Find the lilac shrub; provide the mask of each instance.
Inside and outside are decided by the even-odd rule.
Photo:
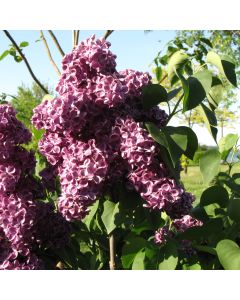
[[[76,46],[72,52],[64,57],[62,64],[62,74],[56,89],[60,95],[52,100],[46,100],[35,109],[32,121],[37,129],[45,128],[45,134],[39,144],[40,151],[55,169],[61,184],[61,195],[59,199],[59,210],[68,221],[80,220],[85,217],[94,201],[105,192],[116,181],[122,181],[139,193],[145,202],[145,206],[152,210],[164,211],[174,219],[180,218],[189,213],[194,199],[193,195],[186,192],[182,186],[171,176],[169,171],[161,159],[161,152],[158,145],[152,138],[144,127],[144,121],[153,122],[160,128],[166,125],[168,116],[165,111],[156,106],[147,111],[143,110],[142,95],[142,89],[151,83],[151,78],[149,74],[132,70],[127,70],[119,72],[116,69],[116,57],[109,49],[110,43],[103,39],[97,39],[93,36]]]
[[[59,213],[54,213],[54,207],[49,203],[45,203],[38,200],[45,197],[43,186],[41,182],[35,179],[34,175],[35,163],[34,154],[24,149],[21,145],[29,142],[31,138],[30,132],[25,128],[23,124],[16,119],[16,113],[10,105],[0,105],[0,136],[1,140],[0,147],[0,245],[1,252],[0,259],[0,269],[40,269],[44,268],[44,263],[37,254],[41,248],[57,248],[62,247],[67,243],[69,232],[69,226]]]

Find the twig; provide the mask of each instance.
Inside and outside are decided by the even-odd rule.
[[[79,34],[80,30],[76,30],[75,41],[76,47],[78,45],[79,41]]]
[[[20,48],[19,47],[13,38],[7,30],[3,30],[3,31],[8,38],[12,43],[15,48],[18,52],[21,58],[22,58],[26,65],[28,70],[31,75],[33,79],[46,94],[50,93],[49,92],[42,84],[37,78],[33,72],[27,59]]]
[[[104,35],[104,39],[106,39],[115,31],[113,30],[107,30]]]
[[[110,255],[110,259],[109,264],[110,270],[115,270],[115,247],[114,238],[113,234],[110,234],[109,237],[109,245]]]
[[[159,83],[161,84],[167,77],[167,74],[165,74],[165,76],[161,79]]]
[[[51,53],[47,42],[44,35],[42,30],[40,30],[41,37],[44,43],[49,59],[53,66],[59,76],[61,75],[61,73],[57,65],[53,59]]]
[[[52,30],[48,30],[48,31],[52,38],[55,44],[59,51],[62,56],[65,56],[65,54],[60,45],[57,39]]]
[[[175,114],[179,104],[180,104],[181,101],[184,95],[183,93],[177,102],[172,112],[169,116],[167,122],[167,124],[174,115]]]
[[[72,45],[74,49],[75,46],[75,30],[72,30]]]

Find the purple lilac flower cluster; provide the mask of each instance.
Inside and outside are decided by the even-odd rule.
[[[52,100],[46,100],[35,109],[32,121],[36,128],[45,128],[45,134],[39,144],[40,151],[55,169],[60,178],[62,194],[59,199],[59,210],[67,220],[72,221],[83,218],[88,212],[88,208],[107,187],[117,180],[124,180],[139,192],[149,208],[164,211],[175,218],[180,218],[188,213],[192,206],[193,196],[185,191],[170,175],[164,164],[161,160],[158,146],[150,136],[143,125],[145,121],[152,121],[160,128],[166,124],[168,115],[157,106],[145,112],[142,103],[142,88],[150,84],[151,77],[146,73],[130,70],[118,72],[116,68],[116,57],[109,49],[110,43],[103,39],[97,39],[93,36],[84,41],[69,54],[64,57],[62,64],[63,71],[57,87],[59,96]]]
[[[172,223],[171,230],[168,225],[166,225],[159,229],[155,232],[155,243],[159,245],[164,245],[166,242],[168,238],[172,238],[177,234],[175,233],[180,233],[184,232],[189,228],[201,226],[203,225],[203,222],[194,218],[189,215],[186,215],[180,219],[175,219]],[[191,245],[191,242],[187,240],[181,240],[180,245],[181,250],[185,252],[189,256],[195,253],[195,252]]]
[[[66,243],[69,232],[69,228],[67,223],[59,213],[55,213],[51,204],[42,202],[36,200],[44,197],[44,192],[42,183],[37,181],[33,175],[35,167],[35,161],[33,153],[24,149],[21,145],[30,141],[31,135],[24,125],[17,120],[15,110],[9,105],[0,105],[0,137],[1,141],[0,146],[0,241],[0,269],[43,269],[43,262],[36,254],[41,247],[61,247]]]

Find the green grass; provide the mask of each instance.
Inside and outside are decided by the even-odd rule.
[[[203,181],[199,166],[189,166],[188,169],[188,173],[184,175],[184,172],[181,172],[181,179],[185,187],[186,191],[193,193],[196,197],[196,200],[194,204],[195,205],[199,202],[202,192],[209,186],[205,184],[204,185]],[[240,173],[240,166],[239,164],[234,166],[230,174],[237,173],[235,172]],[[221,167],[221,171],[225,171],[227,170],[227,166],[223,165]]]

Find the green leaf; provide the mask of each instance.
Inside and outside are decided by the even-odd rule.
[[[150,84],[152,85],[145,86],[143,89],[143,94],[142,92],[143,98],[143,107],[146,111],[147,110],[157,105],[162,102],[166,102],[167,100],[167,92],[164,87],[158,84]]]
[[[159,264],[159,270],[175,270],[178,262],[178,253],[177,248],[175,242],[171,241],[168,241],[166,245],[165,245],[159,250],[160,252],[160,258],[161,262]]]
[[[123,266],[125,269],[129,269],[133,262],[138,252],[145,248],[146,244],[147,244],[146,240],[140,237],[133,237],[128,239],[127,239],[125,244],[123,247],[122,251],[122,255],[121,259]]]
[[[16,49],[13,47],[12,46],[9,50],[9,54],[14,57],[16,56]]]
[[[207,107],[207,106],[202,103],[201,103],[199,107],[198,106],[198,110],[200,114],[203,118],[206,126],[208,130],[216,142],[217,134],[218,130],[216,126],[217,126],[217,120],[214,112]]]
[[[211,73],[207,70],[203,70],[196,73],[192,76],[191,76],[187,79],[188,83],[189,91],[188,95],[184,95],[183,106],[183,110],[184,112],[194,108],[200,104],[206,97],[207,94],[211,88],[212,82],[212,77]]]
[[[145,125],[152,138],[158,143],[166,148],[168,148],[168,141],[167,141],[165,136],[163,132],[161,132],[157,126],[153,123],[150,122],[146,122]]]
[[[203,224],[202,226],[197,226],[189,228],[185,231],[184,232],[179,234],[180,238],[183,239],[192,240],[200,242],[204,240],[205,239],[207,239],[212,236],[217,237],[218,234],[222,234],[222,231],[218,229],[222,228],[223,224],[222,219],[220,216],[219,218],[215,218],[211,219]]]
[[[227,191],[224,187],[220,186],[211,186],[204,191],[201,196],[200,203],[201,206],[206,206],[215,203],[219,204],[220,207],[227,207],[229,200],[228,192]]]
[[[196,135],[192,129],[188,127],[183,126],[175,127],[169,126],[165,126],[162,130],[168,142],[170,152],[173,153],[178,153],[179,158],[182,154],[185,154],[188,158],[193,159],[195,153],[198,148],[198,140]]]
[[[15,57],[14,55],[14,60],[19,63],[20,62],[22,61],[22,57],[17,55]]]
[[[144,270],[145,268],[144,260],[145,258],[145,252],[146,251],[142,250],[138,252],[134,259],[132,266],[132,270]]]
[[[99,200],[98,200],[90,207],[90,211],[88,215],[83,219],[83,224],[84,222],[87,227],[89,231],[90,230],[91,224],[94,217],[98,209],[99,205]]]
[[[219,142],[219,150],[221,154],[221,158],[224,160],[226,159],[228,155],[230,150],[234,147],[238,140],[238,134],[229,134],[226,136],[221,138]]]
[[[226,240],[221,240],[217,245],[216,249],[219,260],[225,270],[240,270],[240,249],[238,245],[233,241],[228,239],[224,239]]]
[[[161,80],[162,74],[162,68],[159,66],[157,66],[154,71],[156,76],[157,81],[159,82]]]
[[[228,214],[230,218],[234,221],[238,223],[240,222],[240,198],[234,198],[230,200],[228,207]]]
[[[201,270],[201,265],[198,263],[194,264],[191,265],[185,264],[181,267],[183,267],[183,270]]]
[[[206,212],[203,207],[202,207],[199,205],[196,206],[191,210],[190,215],[195,218],[204,222],[206,222],[208,220],[208,216]]]
[[[212,51],[210,51],[207,55],[206,62],[207,62],[217,67],[220,73],[226,77],[230,83],[236,87],[237,87],[237,82],[235,70],[235,63],[232,58],[226,55],[220,57],[219,55]]]
[[[215,176],[219,173],[220,169],[221,156],[218,150],[216,149],[211,149],[206,151],[205,151],[203,155],[200,158],[200,159],[199,163],[201,172],[205,183],[210,183]]]
[[[205,38],[200,38],[200,41],[204,43],[210,47],[212,48],[213,47],[211,41],[209,39]]]
[[[32,132],[34,136],[34,138],[37,142],[40,141],[40,140],[44,134],[46,132],[44,131],[46,130],[42,129],[37,130],[34,126],[32,129]]]
[[[0,61],[4,59],[9,53],[9,50],[5,50],[1,55],[0,57]]]
[[[169,60],[168,67],[167,71],[169,80],[171,82],[173,78],[176,73],[176,69],[177,70],[184,66],[188,59],[188,55],[181,50],[179,50],[174,53]]]
[[[101,217],[101,218],[106,229],[108,234],[110,234],[116,227],[116,216],[119,212],[119,203],[115,203],[111,201],[107,200],[105,200],[103,207],[104,205],[103,213]]]
[[[224,90],[222,82],[218,77],[213,76],[212,81],[212,86],[208,94],[207,95],[208,100],[213,110],[217,108],[223,97],[223,90]]]
[[[24,41],[20,43],[20,46],[21,48],[26,47],[30,44],[29,43],[25,41]]]

